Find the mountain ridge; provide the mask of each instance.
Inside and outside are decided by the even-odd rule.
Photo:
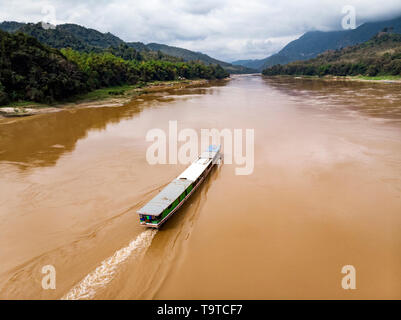
[[[360,44],[335,50],[329,50],[320,54],[316,57],[308,60],[298,60],[285,65],[274,65],[263,70],[263,74],[268,76],[281,75],[314,76],[324,76],[328,75],[337,76],[367,76],[371,77],[380,76],[401,76],[401,34],[393,33],[385,31],[379,33],[369,40]]]
[[[365,23],[354,29],[350,30],[328,31],[311,31],[307,32],[297,39],[289,43],[277,53],[263,59],[243,60],[233,61],[232,64],[237,65],[241,65],[254,68],[260,71],[268,67],[278,64],[285,64],[299,60],[308,60],[315,57],[319,54],[329,50],[336,50],[350,46],[356,45],[367,41],[383,29],[393,27],[393,32],[397,33],[401,33],[401,17],[389,20]]]
[[[145,44],[141,42],[126,42],[118,37],[108,32],[104,33],[96,30],[75,24],[62,24],[55,26],[50,26],[44,29],[41,23],[23,23],[12,21],[5,21],[0,24],[0,30],[13,33],[17,32],[21,32],[34,37],[43,43],[55,48],[60,49],[69,47],[75,50],[83,52],[95,51],[100,51],[112,47],[117,47],[121,45],[126,45],[141,52],[152,52],[156,55],[159,51],[166,55],[172,56],[181,59],[186,62],[193,61],[201,62],[207,65],[214,64],[219,64],[230,73],[252,73],[257,71],[243,66],[235,66],[229,63],[215,59],[203,53],[196,52],[186,49],[162,44],[154,43]]]

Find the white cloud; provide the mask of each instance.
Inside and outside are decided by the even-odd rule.
[[[179,46],[209,54],[214,57],[228,61],[239,59],[256,58],[263,58],[276,52],[290,41],[309,30],[337,30],[341,28],[342,6],[353,5],[356,9],[358,25],[367,21],[391,18],[401,15],[400,0],[297,0],[178,0],[72,0],[68,1],[56,0],[0,0],[0,20],[13,20],[27,22],[38,22],[44,20],[43,7],[54,6],[57,23],[76,23],[105,32],[111,32],[127,41],[156,42]]]

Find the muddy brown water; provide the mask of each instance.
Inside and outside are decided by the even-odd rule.
[[[274,79],[255,76],[235,76],[231,81],[200,87],[149,94],[122,107],[85,108],[68,110],[21,119],[0,119],[0,299],[205,299],[338,298],[342,299],[401,298],[401,92],[399,84],[386,84],[296,79]],[[147,230],[139,225],[135,210],[148,201],[164,186],[185,169],[186,165],[149,165],[146,160],[146,133],[153,128],[167,129],[169,120],[177,120],[179,128],[255,129],[255,169],[251,176],[235,176],[236,165],[224,164],[215,169],[195,195],[158,231]],[[53,264],[56,271],[56,290],[42,290],[42,267]],[[352,264],[356,270],[356,290],[343,290],[341,268]]]

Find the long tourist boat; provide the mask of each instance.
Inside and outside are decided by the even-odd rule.
[[[168,185],[164,189],[137,212],[139,214],[140,222],[142,225],[153,228],[160,228],[162,224],[166,222],[189,198],[202,183],[215,165],[217,164],[221,156],[220,154],[221,146],[210,145],[207,150],[199,156],[197,160],[192,163],[185,171]]]

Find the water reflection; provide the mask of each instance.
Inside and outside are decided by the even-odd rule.
[[[373,83],[352,81],[296,78],[285,78],[263,77],[264,83],[271,87],[288,96],[292,101],[297,102],[307,103],[313,106],[317,106],[327,111],[331,108],[342,109],[347,112],[352,111],[359,112],[366,116],[385,119],[390,119],[396,122],[401,121],[401,93],[399,84],[385,83]]]
[[[215,82],[210,85],[205,85],[198,88],[176,89],[167,90],[163,92],[150,92],[132,101],[125,106],[119,107],[80,108],[60,111],[55,113],[44,114],[0,124],[0,162],[7,162],[18,166],[22,170],[35,166],[54,166],[62,155],[73,151],[78,141],[86,137],[91,130],[102,131],[110,124],[118,123],[123,120],[135,117],[142,112],[144,108],[151,108],[157,106],[161,103],[170,103],[178,99],[191,100],[194,96],[213,95],[215,91],[212,86],[224,86],[227,82]]]

